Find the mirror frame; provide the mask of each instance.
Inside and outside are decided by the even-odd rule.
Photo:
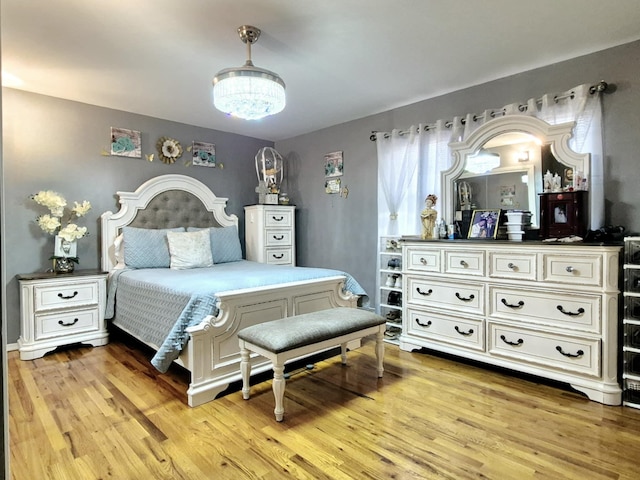
[[[590,153],[581,154],[574,151],[569,147],[569,140],[572,136],[575,122],[570,122],[554,125],[528,115],[508,115],[490,120],[474,131],[463,141],[449,143],[453,159],[451,168],[441,172],[441,186],[443,217],[447,223],[453,223],[455,211],[455,183],[463,173],[467,157],[473,155],[489,140],[499,135],[514,132],[520,132],[532,135],[540,140],[542,144],[549,144],[553,154],[559,162],[578,171],[582,171],[585,178],[591,180],[590,171]],[[534,214],[539,218],[539,211]]]

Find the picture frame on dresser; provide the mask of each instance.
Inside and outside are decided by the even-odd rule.
[[[501,209],[486,209],[484,210],[474,210],[471,221],[471,226],[468,232],[468,239],[496,239]]]

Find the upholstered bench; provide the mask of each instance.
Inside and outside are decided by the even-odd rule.
[[[340,345],[341,351],[342,363],[346,364],[347,343],[371,335],[376,334],[377,377],[382,377],[384,352],[383,337],[385,329],[385,319],[375,313],[355,308],[340,307],[285,318],[255,325],[243,329],[238,332],[241,358],[241,371],[243,383],[242,392],[245,400],[250,398],[250,375],[251,371],[250,352],[254,352],[271,360],[273,367],[273,390],[275,398],[275,416],[277,421],[282,421],[284,413],[283,403],[285,387],[284,364],[292,359],[300,358]]]

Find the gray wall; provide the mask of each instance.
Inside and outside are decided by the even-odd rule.
[[[376,278],[377,224],[376,207],[377,165],[375,143],[368,140],[371,131],[389,131],[395,128],[406,128],[417,123],[432,123],[439,119],[448,119],[468,113],[482,113],[485,109],[498,108],[510,103],[521,102],[548,92],[563,91],[580,84],[604,80],[613,85],[612,91],[603,96],[604,123],[606,223],[626,226],[628,231],[640,232],[640,199],[638,158],[640,145],[640,41],[494,81],[298,137],[276,142],[276,149],[295,166],[289,187],[292,201],[300,206],[300,228],[298,236],[298,261],[306,265],[327,265],[353,273],[373,299]],[[324,193],[323,155],[336,150],[344,150],[344,180],[351,193],[346,200]]]
[[[115,194],[116,190],[132,190],[151,177],[167,173],[182,173],[193,176],[207,184],[216,194],[230,198],[229,211],[242,217],[242,206],[255,202],[254,154],[270,142],[8,89],[3,90],[5,203],[6,279],[8,342],[15,342],[19,335],[19,307],[16,274],[37,271],[47,267],[54,242],[32,223],[39,211],[27,197],[44,188],[59,190],[69,201],[89,199],[95,208],[86,221],[93,235],[78,242],[81,268],[99,268],[99,213],[117,208]],[[371,131],[401,128],[492,108],[603,79],[615,86],[615,91],[604,95],[605,185],[607,223],[625,225],[628,230],[640,231],[637,155],[640,149],[640,41],[495,81],[276,143],[276,148],[288,161],[284,188],[297,208],[298,264],[340,269],[350,272],[373,297],[375,292],[377,239],[377,165],[375,144],[368,139]],[[143,135],[143,153],[154,152],[156,138],[167,135],[176,138],[186,147],[194,140],[216,143],[218,159],[225,164],[225,170],[185,167],[182,162],[172,165],[120,157],[102,156],[100,152],[109,145],[110,126],[140,130]],[[344,174],[342,180],[349,190],[348,198],[324,194],[324,155],[338,150],[344,151]]]
[[[35,217],[47,211],[28,198],[42,189],[58,190],[69,202],[89,200],[94,208],[88,215],[77,222],[88,227],[91,235],[78,241],[79,268],[100,268],[100,213],[118,210],[115,191],[134,191],[142,182],[159,175],[177,173],[194,177],[206,184],[217,196],[229,198],[228,212],[240,216],[241,238],[244,238],[244,206],[256,202],[254,156],[260,147],[273,146],[273,142],[191,126],[163,120],[5,88],[3,92],[4,193],[6,258],[7,341],[12,344],[19,336],[19,291],[16,274],[42,271],[50,267],[49,258],[53,251],[53,237],[43,232],[34,222]],[[143,159],[101,155],[110,145],[110,130],[112,126],[141,131]],[[184,165],[191,158],[186,149],[194,140],[216,144],[216,161],[224,163],[224,169]],[[180,141],[185,150],[181,159],[172,165],[163,164],[156,153],[154,162],[148,162],[143,155],[155,152],[155,142],[161,136],[169,136]]]

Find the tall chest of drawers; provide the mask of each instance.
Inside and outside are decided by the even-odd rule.
[[[593,400],[610,405],[620,405],[622,392],[618,377],[618,348],[620,247],[611,246],[490,241],[422,241],[404,239],[403,244],[403,327],[399,341],[401,349],[409,351],[423,347],[567,383]]]
[[[245,233],[246,255],[247,260],[264,263],[295,266],[296,261],[295,242],[295,207],[280,205],[254,205],[245,207]]]

